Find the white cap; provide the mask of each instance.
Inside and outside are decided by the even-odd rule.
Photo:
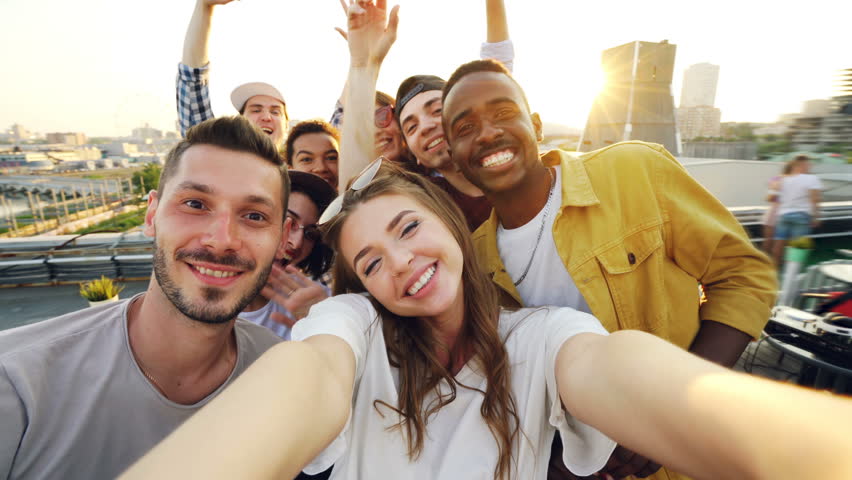
[[[233,105],[238,111],[242,110],[246,102],[252,97],[259,95],[265,95],[276,99],[282,102],[286,108],[286,103],[281,94],[276,88],[271,85],[261,82],[253,82],[241,85],[234,89],[231,94],[231,100]]]

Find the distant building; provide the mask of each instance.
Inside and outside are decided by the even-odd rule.
[[[132,130],[132,137],[137,140],[158,140],[163,139],[163,131],[150,127],[150,125],[146,123],[143,127],[136,128]]]
[[[117,142],[113,142],[113,143],[101,145],[101,148],[106,156],[115,156],[119,157],[126,156],[133,156],[139,153],[138,147],[136,144]]]
[[[30,139],[32,137],[32,133],[27,129],[19,124],[15,124],[10,127],[11,134],[14,141],[21,141]]]
[[[680,154],[680,141],[677,135],[671,84],[676,46],[665,40],[659,43],[636,41],[606,50],[602,53],[602,66],[607,78],[605,87],[593,105],[578,147],[578,151],[590,151],[624,140],[640,140],[662,144],[675,155]]]
[[[694,107],[677,108],[677,123],[682,140],[691,140],[698,137],[717,137],[721,136],[721,113],[720,109],[710,106],[694,106]]]
[[[796,149],[801,150],[817,151],[833,147],[849,148],[852,143],[852,68],[840,73],[841,82],[837,96],[827,100],[813,100],[804,102],[802,115],[795,119],[789,130],[790,139]]]
[[[708,63],[700,63],[688,67],[684,73],[680,107],[677,110],[677,123],[679,132],[683,140],[689,140],[699,137],[719,137],[721,133],[721,111],[714,106],[719,74],[719,66]]]
[[[680,108],[702,106],[714,106],[720,67],[716,65],[708,63],[700,63],[688,67],[684,72],[680,104]]]
[[[828,99],[815,99],[803,102],[801,113],[801,116],[806,117],[821,117],[829,114],[832,105],[832,101]]]
[[[45,153],[41,152],[4,151],[0,152],[0,168],[24,166],[31,162],[36,162],[49,161],[48,157]]]
[[[55,132],[46,134],[47,142],[53,144],[78,145],[84,145],[88,143],[88,139],[84,133],[77,132],[71,133],[61,133]]]

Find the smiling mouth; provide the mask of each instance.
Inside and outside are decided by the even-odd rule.
[[[191,267],[203,275],[218,278],[228,278],[236,276],[243,272],[234,271],[218,270],[189,264]]]
[[[391,138],[386,138],[381,140],[380,140],[375,144],[375,148],[380,149],[382,149],[391,144],[392,140]]]
[[[274,133],[272,129],[267,127],[261,127],[261,130],[268,135],[272,135]]]
[[[444,137],[440,136],[428,144],[426,147],[427,151],[435,148],[444,142]]]
[[[425,271],[419,278],[406,292],[407,295],[410,296],[416,295],[433,277],[436,271],[436,265],[433,265]]]
[[[482,167],[487,168],[503,165],[509,162],[514,158],[515,154],[510,150],[502,150],[504,151],[497,152],[487,156],[481,159],[480,164]]]

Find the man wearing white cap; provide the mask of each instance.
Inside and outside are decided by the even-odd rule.
[[[203,121],[214,117],[210,104],[209,93],[209,69],[208,44],[213,10],[215,6],[229,3],[234,0],[197,0],[185,37],[182,60],[178,67],[178,73],[176,82],[178,114],[182,136],[191,127]],[[273,86],[262,82],[253,82],[238,86],[231,94],[231,100],[236,110],[271,137],[276,146],[281,147],[286,136],[288,118],[285,101],[280,92]]]

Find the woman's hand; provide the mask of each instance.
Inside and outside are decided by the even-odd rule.
[[[372,65],[377,66],[381,64],[396,39],[398,23],[398,5],[393,7],[389,16],[386,8],[387,0],[349,0],[348,6],[345,0],[339,0],[346,13],[348,30],[347,32],[337,29],[348,41],[350,52],[351,65],[357,67]]]
[[[281,267],[274,264],[266,285],[261,292],[266,298],[279,304],[290,312],[292,318],[276,312],[272,313],[271,318],[275,321],[292,328],[295,323],[306,316],[311,306],[329,297],[326,288],[321,284],[310,279],[294,266]]]

